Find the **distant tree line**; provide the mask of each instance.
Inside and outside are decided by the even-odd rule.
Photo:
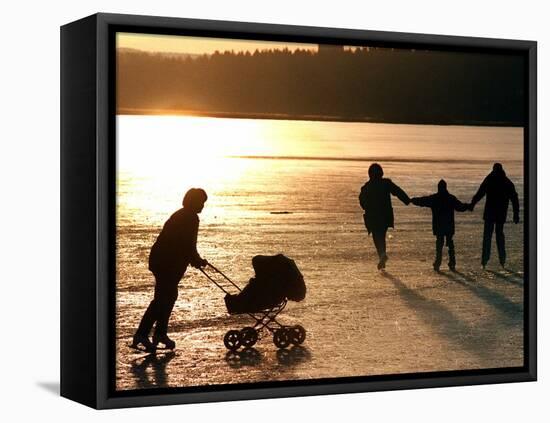
[[[241,115],[274,114],[302,118],[306,117],[387,122],[422,123],[463,123],[523,125],[525,116],[524,103],[524,62],[522,57],[502,54],[488,54],[371,48],[349,50],[323,47],[319,52],[306,50],[271,50],[242,53],[227,52],[198,56],[156,54],[127,49],[117,51],[117,111],[140,110],[190,111],[207,114],[223,113]]]

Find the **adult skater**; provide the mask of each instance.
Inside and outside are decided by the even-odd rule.
[[[493,167],[493,171],[484,179],[477,192],[473,197],[471,203],[471,210],[486,195],[486,199],[484,213],[483,217],[484,221],[484,227],[482,253],[481,263],[484,269],[490,258],[492,236],[494,231],[496,231],[496,240],[500,263],[503,268],[506,262],[506,257],[504,227],[507,218],[507,214],[509,203],[511,200],[513,211],[513,221],[515,224],[519,223],[519,206],[518,195],[514,185],[506,175],[501,163],[495,163]]]
[[[393,195],[400,199],[407,206],[410,202],[408,195],[399,187],[388,178],[383,178],[383,168],[377,163],[373,163],[369,168],[368,172],[369,176],[369,181],[364,184],[359,195],[359,201],[361,206],[364,211],[364,222],[369,234],[372,234],[373,241],[379,258],[378,269],[385,269],[388,258],[386,251],[386,233],[389,227],[394,227],[394,215],[390,196]]]
[[[185,272],[189,264],[197,268],[205,266],[208,262],[201,258],[196,248],[199,220],[198,215],[202,210],[207,199],[207,193],[201,188],[192,188],[185,195],[183,201],[183,208],[179,209],[166,221],[151,250],[149,257],[149,269],[155,277],[155,286],[154,297],[144,314],[133,338],[132,347],[139,349],[140,344],[147,352],[155,352],[160,342],[168,349],[175,349],[175,342],[168,337],[167,332],[169,319],[178,295],[178,284]],[[149,334],[154,324],[156,326],[151,343],[149,339]]]

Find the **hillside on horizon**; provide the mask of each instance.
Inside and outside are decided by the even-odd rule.
[[[117,49],[117,114],[164,114],[183,113],[214,116],[386,122],[399,123],[458,124],[523,126],[525,118],[524,57],[517,55],[450,52],[376,48],[345,50],[340,46],[328,47],[318,50],[266,50],[251,52],[217,52],[213,54],[154,53],[128,48]]]

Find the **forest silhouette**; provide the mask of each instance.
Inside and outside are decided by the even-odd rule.
[[[241,117],[251,117],[408,123],[459,124],[522,126],[525,118],[524,89],[524,58],[519,55],[429,51],[379,48],[361,48],[350,50],[339,47],[322,46],[319,51],[305,50],[269,50],[250,52],[220,52],[200,56],[177,54],[153,53],[130,49],[117,49],[117,113],[184,113]]]

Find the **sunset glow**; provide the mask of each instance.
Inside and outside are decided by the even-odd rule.
[[[289,48],[289,50],[304,49],[317,51],[317,44],[286,43],[263,41],[193,37],[150,34],[126,33],[117,33],[117,48],[129,48],[158,53],[174,53],[199,54],[212,54],[216,51],[253,52],[256,50],[279,49]]]

